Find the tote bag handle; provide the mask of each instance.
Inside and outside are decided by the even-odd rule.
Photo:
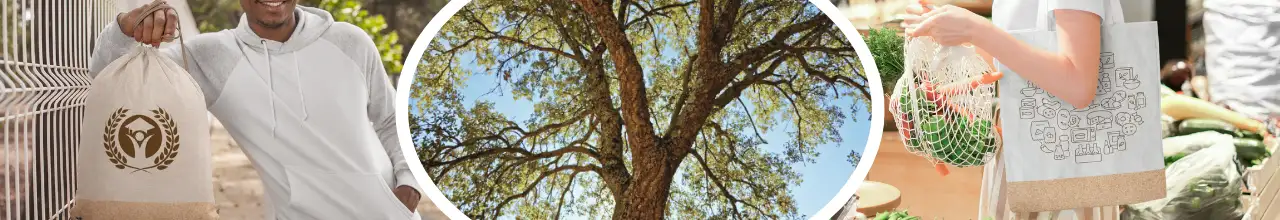
[[[1048,5],[1054,0],[1038,0],[1037,7],[1036,17],[1037,21],[1035,30],[1040,30],[1055,31],[1055,27],[1056,19],[1052,16],[1054,15],[1050,9]]]
[[[181,25],[177,25],[174,38],[175,38],[179,41],[180,51],[182,58],[182,66],[185,71],[190,71],[188,66],[189,60],[187,52],[187,47],[185,46],[184,37],[181,37]],[[166,10],[176,10],[171,7],[165,2],[158,3],[160,4],[155,4],[143,11],[142,15],[149,15],[157,11]],[[135,25],[134,30],[140,27],[145,19],[139,19]]]

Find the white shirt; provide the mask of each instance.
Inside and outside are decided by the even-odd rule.
[[[1124,15],[1119,0],[998,0],[994,0],[992,8],[992,22],[999,28],[1007,31],[1020,30],[1035,30],[1038,24],[1048,28],[1053,28],[1053,13],[1041,13],[1041,9],[1051,10],[1064,9],[1087,11],[1103,17],[1103,24],[1124,22]],[[1049,4],[1042,8],[1040,4]]]
[[[1280,28],[1275,27],[1280,24],[1280,17],[1274,12],[1280,8],[1276,0],[1262,1],[1240,0],[1204,0],[1205,11],[1203,19],[1205,39],[1205,57],[1210,97],[1214,103],[1226,106],[1237,112],[1258,120],[1280,115],[1280,84],[1280,55]]]

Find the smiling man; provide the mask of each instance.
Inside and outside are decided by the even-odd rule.
[[[191,57],[187,70],[198,83],[210,111],[220,119],[260,173],[265,187],[266,219],[415,219],[421,189],[409,169],[397,140],[393,112],[393,89],[381,63],[379,53],[370,37],[355,25],[334,21],[329,13],[315,8],[296,6],[296,0],[240,0],[244,13],[236,29],[185,37],[186,50],[179,47],[166,47],[161,50],[175,62],[183,62],[183,51]],[[90,65],[90,73],[95,76],[107,65],[140,43],[156,46],[170,39],[176,32],[177,22],[172,10],[148,11],[153,7],[168,7],[161,0],[120,15],[100,33]]]

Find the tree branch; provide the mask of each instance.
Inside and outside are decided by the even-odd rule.
[[[684,72],[680,75],[681,83],[680,92],[677,96],[677,100],[673,104],[675,105],[673,111],[670,112],[671,116],[669,119],[666,133],[663,137],[670,138],[672,128],[675,127],[680,115],[682,115],[683,109],[692,90],[689,85],[692,80],[692,72],[695,65],[691,62],[686,65]],[[690,61],[697,60],[697,55],[695,54],[691,56]],[[685,48],[687,54],[687,48]]]
[[[562,11],[552,8],[544,11],[548,11],[550,16],[544,18],[552,22],[557,30],[558,35],[567,42],[574,53],[580,57],[585,57],[584,50],[589,49],[584,47],[581,41],[574,37],[570,30],[563,22],[568,18],[568,14],[561,14]],[[554,1],[556,5],[551,7],[562,7],[569,8],[568,5],[560,6],[561,2],[559,1]],[[586,36],[578,36],[582,38]]]
[[[638,17],[627,22],[623,25],[623,29],[628,29],[632,25],[643,21],[653,16],[659,16],[666,17],[668,16],[666,12],[667,10],[672,9],[686,7],[692,5],[696,1],[689,1],[685,2],[661,6],[653,9],[646,9],[642,7],[637,3],[632,2],[638,9],[642,11],[642,14]]]
[[[600,153],[585,147],[569,145],[552,151],[536,153],[519,147],[527,138],[539,136],[545,133],[560,129],[577,123],[583,119],[587,112],[583,111],[573,117],[567,120],[542,126],[531,131],[526,131],[518,126],[512,125],[501,129],[495,133],[490,135],[469,139],[458,142],[457,146],[471,146],[477,144],[482,141],[498,141],[503,143],[503,147],[486,149],[481,151],[459,157],[452,160],[444,161],[431,160],[426,162],[426,166],[430,167],[453,164],[484,157],[495,156],[499,156],[512,153],[517,154],[532,160],[554,157],[569,153],[577,153],[585,155],[598,161],[603,160]],[[501,135],[508,132],[517,132],[520,136],[514,141],[510,141]]]
[[[583,61],[585,58],[558,49],[537,45],[518,38],[513,37],[509,36],[501,35],[495,32],[489,32],[490,36],[483,37],[479,37],[480,39],[489,40],[501,40],[513,43],[516,43],[528,48],[551,53],[562,56],[579,61]]]
[[[781,93],[783,97],[787,99],[789,104],[792,106],[792,112],[794,112],[796,117],[795,121],[796,125],[796,140],[803,140],[803,136],[804,132],[802,124],[804,118],[800,111],[800,109],[796,103],[796,100],[791,97],[792,92],[788,92],[780,86],[776,85],[772,87],[774,87]],[[782,84],[789,87],[791,84]]]
[[[744,90],[762,81],[766,78],[774,75],[773,72],[779,67],[785,59],[780,56],[773,60],[769,66],[763,71],[752,74],[740,81],[735,82],[716,98],[712,104],[713,108],[718,109],[722,109],[733,100],[739,97]]]
[[[702,1],[699,6],[703,13],[699,22],[698,37],[700,59],[696,61],[699,69],[700,83],[696,88],[691,104],[695,106],[707,106],[711,108],[702,108],[679,115],[682,125],[672,127],[671,138],[674,146],[691,146],[697,131],[710,115],[712,111],[719,109],[713,106],[722,107],[734,98],[715,97],[734,79],[734,75],[742,72],[745,68],[761,59],[771,56],[783,46],[788,38],[795,34],[822,26],[830,26],[831,20],[819,14],[807,21],[787,26],[778,31],[769,41],[740,53],[737,57],[727,65],[718,61],[722,47],[716,47],[722,39],[712,39],[716,34],[714,29],[716,22],[704,19],[723,19],[706,13],[714,13],[710,8],[715,8],[710,1]],[[739,91],[746,88],[739,88],[728,92]],[[730,6],[727,8],[738,9],[738,7]],[[761,79],[751,79],[756,82]]]
[[[771,39],[761,44],[751,48],[741,53],[730,62],[731,67],[727,68],[729,71],[736,72],[740,71],[748,65],[757,61],[763,58],[767,55],[784,47],[787,39],[796,34],[808,30],[816,29],[822,27],[831,27],[832,21],[824,15],[819,14],[805,21],[787,26],[777,31]]]
[[[729,191],[720,180],[716,174],[710,168],[703,157],[695,150],[690,152],[698,162],[704,173],[713,183],[719,190],[721,194],[725,197],[727,201],[731,206],[734,215],[736,219],[742,219],[741,211],[739,211],[737,203],[742,201],[737,198],[731,193]]]
[[[739,12],[742,6],[743,0],[726,0],[720,3],[726,3],[718,9],[718,15],[716,15],[716,20],[714,36],[715,39],[720,39],[716,47],[722,47],[730,42],[732,37],[731,35],[739,25]]]
[[[556,173],[568,170],[572,170],[574,172],[570,176],[575,176],[579,173],[583,172],[594,171],[601,169],[597,166],[593,165],[584,166],[578,165],[567,165],[563,166],[560,166],[544,172],[531,183],[524,188],[521,193],[507,197],[501,202],[498,205],[494,210],[495,214],[494,216],[499,216],[505,206],[514,199],[522,198],[526,196],[543,181],[542,180],[551,175]]]
[[[643,70],[634,51],[634,47],[626,35],[619,22],[610,12],[609,5],[596,0],[574,0],[587,12],[596,30],[602,37],[619,78],[619,93],[623,120],[627,126],[626,132],[629,143],[634,148],[643,149],[657,147],[657,138],[654,132],[654,128],[650,119],[652,115],[648,107],[649,103],[647,98]]]
[[[572,191],[573,185],[574,180],[575,182],[576,177],[579,172],[574,172],[569,178],[568,183],[567,183],[559,198],[555,216],[554,219],[558,220],[561,219],[562,208],[565,204],[565,198],[567,194]]]
[[[866,86],[862,83],[847,76],[837,75],[829,75],[825,72],[814,68],[804,59],[797,59],[799,64],[809,76],[815,77],[832,84],[844,84],[859,90],[859,91],[864,99],[871,100],[871,96]],[[865,78],[861,81],[865,82]]]
[[[738,203],[744,204],[761,214],[768,216],[771,218],[778,218],[778,216],[771,214],[766,214],[767,212],[757,206],[739,198],[731,193],[725,185],[710,167],[702,156],[695,150],[689,152],[698,162],[703,171],[713,183],[731,206],[736,219],[742,219],[742,214],[738,207]]]
[[[736,98],[736,99],[746,113],[746,117],[751,125],[751,127],[757,139],[763,141],[765,140],[762,136],[759,131],[758,126],[751,115],[749,108],[744,104],[746,103],[742,101],[739,96],[739,98]]]

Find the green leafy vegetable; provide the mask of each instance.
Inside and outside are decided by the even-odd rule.
[[[897,31],[889,28],[878,28],[870,30],[869,35],[865,38],[867,46],[875,58],[874,61],[879,72],[884,90],[887,93],[893,90],[895,83],[904,73],[904,53],[905,39],[898,35]]]
[[[913,216],[909,214],[907,210],[894,210],[896,211],[883,212],[876,214],[875,220],[922,220],[922,218],[917,216]]]

